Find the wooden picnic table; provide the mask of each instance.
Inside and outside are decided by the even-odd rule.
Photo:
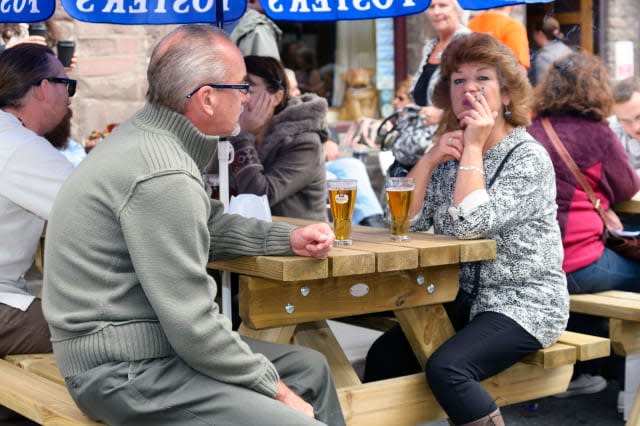
[[[640,192],[637,192],[631,199],[617,204],[613,207],[616,212],[621,213],[625,213],[640,214]]]
[[[327,319],[385,311],[393,311],[421,364],[454,332],[442,304],[454,299],[458,290],[458,270],[461,263],[494,259],[496,252],[495,242],[490,240],[461,240],[430,234],[412,234],[411,241],[391,242],[388,230],[355,226],[353,234],[354,246],[333,249],[328,259],[320,260],[295,256],[258,256],[211,262],[209,268],[240,273],[240,313],[243,320],[240,332],[245,335],[276,342],[300,344],[319,350],[328,360],[348,426],[413,425],[447,417],[429,389],[423,373],[375,382],[362,384],[328,325]],[[555,344],[531,354],[505,371],[485,380],[482,384],[500,406],[536,399],[566,390],[576,360],[587,360],[609,355],[609,339],[565,332]],[[80,412],[69,395],[51,354],[10,355],[0,360],[0,405],[5,406],[43,425],[97,425]],[[303,225],[306,221],[275,217],[276,220]]]
[[[275,342],[301,344],[321,351],[328,360],[348,425],[408,425],[446,417],[428,388],[423,373],[372,383],[362,384],[325,320],[384,311],[393,311],[422,366],[428,358],[454,331],[442,304],[454,300],[458,290],[459,267],[462,263],[494,259],[496,254],[496,243],[491,240],[459,240],[449,237],[423,233],[412,233],[409,241],[391,242],[389,230],[355,226],[352,233],[353,245],[345,248],[334,248],[326,261],[300,257],[258,256],[211,262],[209,268],[240,273],[239,306],[241,319],[240,334]],[[483,384],[501,406],[554,394],[565,390],[571,377],[576,356],[574,343],[560,343],[530,356],[527,363],[519,363],[502,373],[486,380]],[[302,225],[310,222],[275,216],[273,220]],[[595,345],[608,354],[609,341],[605,339]]]

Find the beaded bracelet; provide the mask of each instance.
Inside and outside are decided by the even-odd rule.
[[[461,165],[457,168],[461,171],[475,171],[479,173],[484,176],[485,175],[484,170],[479,167],[475,166],[467,166]]]

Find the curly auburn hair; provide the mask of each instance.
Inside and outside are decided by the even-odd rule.
[[[595,121],[602,121],[612,114],[614,101],[610,78],[605,65],[599,57],[585,53],[573,53],[556,61],[552,64],[536,87],[534,93],[533,111],[537,116],[568,115],[586,118]]]
[[[458,119],[453,111],[450,94],[451,80],[451,74],[464,64],[475,63],[487,64],[496,68],[499,80],[502,94],[509,94],[511,101],[509,105],[510,116],[505,117],[505,121],[514,126],[526,126],[530,123],[529,108],[532,90],[524,68],[520,65],[510,49],[489,35],[482,33],[472,33],[464,35],[456,36],[447,47],[443,53],[440,66],[441,70],[441,77],[434,89],[433,97],[435,105],[444,110],[444,115],[436,133],[440,135],[448,131],[455,130],[460,128]]]

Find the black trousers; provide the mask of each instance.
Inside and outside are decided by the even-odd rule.
[[[476,315],[472,321],[464,324],[466,306],[464,293],[460,292],[457,301],[445,305],[457,333],[434,352],[424,368],[429,385],[439,403],[455,424],[464,424],[486,416],[497,409],[497,404],[482,387],[479,382],[508,368],[528,354],[541,348],[540,343],[522,327],[510,318],[498,313],[486,312]],[[407,340],[398,325],[387,332],[374,342],[367,355],[364,378],[365,382],[415,373],[422,370],[415,357]]]

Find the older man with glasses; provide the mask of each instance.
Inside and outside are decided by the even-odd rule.
[[[326,360],[318,352],[300,347],[274,344],[240,337],[215,305],[216,284],[205,268],[210,260],[245,255],[298,255],[326,258],[335,237],[326,223],[297,227],[224,214],[222,202],[209,199],[200,171],[214,156],[219,138],[237,133],[239,116],[249,97],[243,56],[223,32],[210,25],[184,25],[165,36],[154,49],[147,72],[148,81],[147,104],[96,147],[64,185],[55,204],[47,231],[44,310],[51,329],[53,349],[59,369],[75,402],[90,417],[108,424],[164,425],[340,425],[345,424]]]
[[[609,124],[612,129],[617,135],[623,144],[630,158],[632,164],[638,173],[640,173],[640,77],[631,77],[614,83],[614,115],[609,118]]]
[[[51,208],[61,186],[73,169],[71,163],[42,136],[53,130],[66,116],[69,110],[70,98],[75,93],[75,81],[67,78],[63,66],[49,47],[24,42],[6,50],[0,56],[0,357],[9,354],[50,352],[52,348],[49,329],[42,312],[41,301],[28,292],[25,274],[33,263],[39,241],[46,221],[50,216]],[[30,283],[29,290],[37,288],[37,283]]]

